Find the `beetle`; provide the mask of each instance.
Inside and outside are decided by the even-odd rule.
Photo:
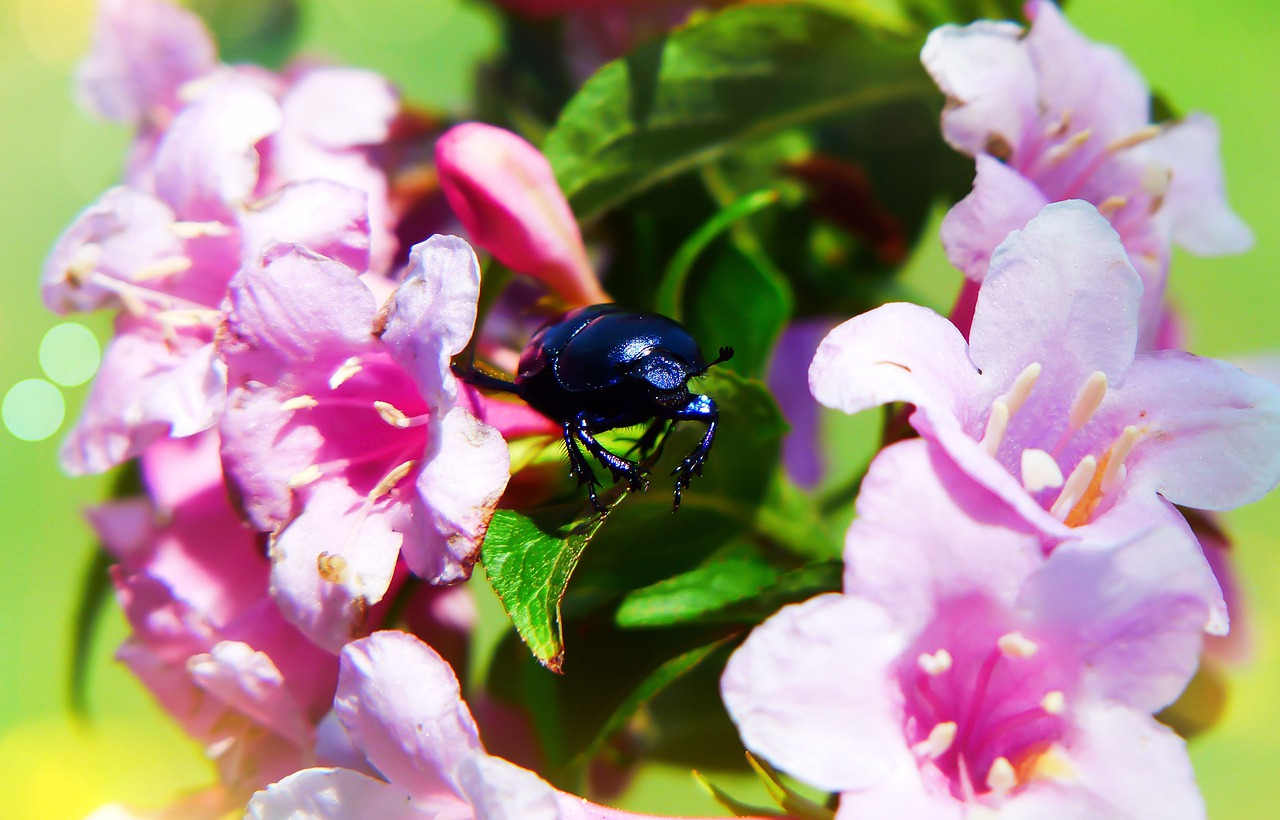
[[[680,323],[660,314],[630,311],[613,303],[581,306],[543,325],[524,347],[513,382],[470,368],[452,367],[456,376],[477,387],[514,393],[536,410],[561,424],[572,476],[586,486],[594,509],[605,512],[595,489],[600,483],[580,448],[584,448],[611,472],[615,483],[625,478],[632,491],[648,489],[643,467],[606,449],[595,437],[600,432],[649,423],[636,449],[648,450],[679,421],[698,421],[707,425],[701,441],[671,473],[675,478],[673,513],[679,508],[682,494],[695,474],[700,476],[715,437],[719,413],[713,398],[690,392],[688,382],[734,356],[732,347],[720,347],[717,359],[707,363],[696,340]]]

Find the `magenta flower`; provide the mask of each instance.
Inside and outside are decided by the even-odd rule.
[[[211,345],[227,283],[244,260],[256,257],[265,242],[293,241],[362,270],[383,270],[395,248],[387,213],[385,175],[373,161],[371,147],[384,140],[398,101],[384,80],[366,72],[321,68],[299,70],[286,80],[261,71],[217,66],[212,44],[197,17],[165,2],[103,2],[92,52],[81,69],[82,91],[92,109],[139,127],[123,186],[110,190],[62,235],[46,263],[42,283],[46,304],[55,312],[120,309],[117,331],[81,418],[64,446],[63,463],[72,472],[99,472],[134,456],[161,435],[187,436],[216,424],[225,400],[225,378]]]
[[[366,818],[509,818],[513,820],[620,820],[649,817],[600,806],[553,788],[534,773],[484,751],[475,721],[462,698],[455,673],[432,649],[411,636],[397,632],[379,632],[344,647],[334,710],[354,745],[381,777],[368,768],[313,768],[300,771],[256,794],[248,806],[247,817]]]
[[[117,655],[216,762],[224,786],[246,794],[312,760],[316,724],[327,711],[336,684],[337,664],[333,656],[305,640],[279,613],[269,595],[269,565],[257,536],[243,525],[226,500],[216,435],[210,432],[185,439],[158,441],[142,456],[142,470],[152,497],[111,502],[89,511],[89,519],[118,563],[112,572],[117,593],[133,632]]]
[[[283,613],[314,641],[334,651],[367,631],[367,611],[387,590],[400,555],[413,573],[438,585],[468,578],[495,506],[508,480],[507,446],[499,434],[458,404],[457,382],[449,371],[450,359],[465,347],[475,323],[480,271],[469,245],[455,237],[436,236],[414,248],[405,280],[380,316],[373,292],[347,266],[293,245],[274,245],[257,264],[246,265],[230,285],[228,317],[219,341],[231,388],[222,427],[224,463],[252,525],[272,535],[273,589]]]
[[[1202,255],[1243,252],[1253,244],[1250,231],[1225,203],[1216,124],[1206,115],[1194,114],[1174,123],[1151,124],[1149,92],[1140,75],[1117,50],[1089,42],[1067,24],[1057,6],[1045,0],[1031,0],[1025,10],[1033,25],[1025,32],[1014,24],[983,21],[964,27],[946,25],[930,33],[921,60],[949,100],[943,115],[943,134],[954,148],[978,160],[973,192],[948,213],[941,232],[949,259],[975,283],[984,278],[992,252],[1011,231],[1021,228],[1049,202],[1081,198],[1095,205],[1114,225],[1145,287],[1140,320],[1142,348],[1149,348],[1159,325],[1171,242]]]
[[[1229,365],[1176,351],[1135,353],[1142,286],[1111,226],[1084,202],[1053,203],[997,249],[979,296],[969,344],[949,320],[912,304],[888,304],[838,326],[821,345],[810,370],[810,387],[820,403],[852,413],[895,400],[915,405],[909,421],[921,435],[940,444],[963,471],[1005,500],[1035,527],[1053,539],[1073,536],[1119,540],[1158,521],[1181,522],[1172,504],[1218,511],[1256,500],[1280,482],[1280,390]]]
[[[971,480],[934,445],[916,439],[890,447],[877,458],[866,478],[846,547],[845,594],[826,595],[784,609],[757,628],[730,660],[722,680],[722,694],[748,748],[802,781],[840,794],[838,817],[960,818],[986,808],[1003,817],[1195,817],[1204,815],[1182,740],[1149,716],[1175,698],[1195,670],[1202,633],[1218,595],[1198,550],[1177,531],[1157,526],[1120,543],[1066,542],[1043,559],[1039,535],[994,495]]]
[[[588,258],[577,223],[545,157],[525,140],[506,130],[479,123],[468,123],[451,128],[436,142],[435,157],[441,185],[451,207],[472,240],[514,271],[536,278],[572,306],[612,301],[603,290]]]

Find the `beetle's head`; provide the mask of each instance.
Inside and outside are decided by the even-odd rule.
[[[687,400],[688,394],[687,383],[692,373],[692,368],[684,359],[662,348],[655,348],[647,352],[632,363],[627,370],[629,376],[643,381],[647,384],[649,397],[663,407],[675,407],[683,405]]]

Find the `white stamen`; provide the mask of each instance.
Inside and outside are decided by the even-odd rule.
[[[305,409],[316,406],[319,402],[311,396],[306,394],[302,394],[283,402],[280,409],[286,412]]]
[[[1148,125],[1128,135],[1117,139],[1107,145],[1106,151],[1111,152],[1123,150],[1140,144],[1160,135],[1162,129],[1156,125]]]
[[[353,356],[344,361],[335,371],[331,376],[329,380],[329,385],[331,389],[335,389],[360,372],[363,368],[358,357]]]
[[[1030,394],[1042,370],[1040,363],[1034,361],[1021,372],[1007,392],[998,399],[1007,405],[1010,417],[1016,414],[1021,408]]]
[[[1040,703],[1041,708],[1047,713],[1051,715],[1061,715],[1065,710],[1065,696],[1063,692],[1056,690],[1047,693],[1042,699]]]
[[[1016,772],[1008,759],[1002,756],[995,759],[991,765],[986,781],[989,789],[997,793],[1006,793],[1014,788],[1017,784],[1017,777]]]
[[[1056,488],[1062,486],[1064,480],[1061,470],[1052,456],[1044,450],[1030,448],[1022,450],[1021,461],[1022,482],[1025,489],[1030,493],[1036,493],[1047,488]]]
[[[404,423],[407,419],[406,415],[392,404],[382,401],[376,401],[372,404],[383,420],[390,425],[397,427],[403,427]]]
[[[997,641],[997,645],[1002,654],[1008,657],[1025,658],[1033,656],[1038,650],[1038,645],[1018,632],[1014,631],[1001,636]]]
[[[318,466],[313,464],[302,470],[297,473],[288,480],[287,486],[292,489],[297,489],[312,483],[322,477],[322,473]]]
[[[1085,426],[1100,406],[1106,395],[1108,384],[1106,373],[1099,371],[1094,371],[1086,380],[1078,392],[1070,410],[1068,420],[1069,430],[1074,431],[1078,430]]]
[[[1069,138],[1045,151],[1042,161],[1042,168],[1051,168],[1064,160],[1077,150],[1091,138],[1091,129],[1086,128],[1074,134]]]
[[[1071,113],[1070,109],[1064,109],[1057,121],[1052,123],[1045,128],[1044,135],[1046,138],[1055,139],[1060,137],[1067,133],[1070,127],[1071,119]]]
[[[185,256],[176,255],[158,259],[131,272],[129,279],[135,282],[140,282],[159,278],[188,270],[193,264],[192,260]]]
[[[189,239],[204,237],[217,237],[228,236],[232,232],[230,226],[220,222],[214,221],[199,222],[195,221],[177,221],[168,226],[170,231],[180,238]]]
[[[1172,175],[1170,169],[1162,165],[1153,163],[1146,166],[1143,170],[1140,183],[1143,192],[1160,199],[1167,193]]]
[[[1059,520],[1064,520],[1086,492],[1094,476],[1097,466],[1097,461],[1094,456],[1088,455],[1081,459],[1066,480],[1062,490],[1050,510],[1050,514]]]
[[[405,477],[413,468],[417,464],[416,460],[409,460],[395,467],[374,489],[368,496],[368,501],[375,501],[389,493],[399,481]]]
[[[157,320],[169,328],[208,326],[215,326],[220,322],[222,315],[220,311],[212,309],[196,308],[192,309],[172,309],[162,311],[156,314]]]
[[[940,648],[934,654],[921,653],[917,660],[919,668],[926,674],[930,676],[936,676],[944,673],[951,668],[953,661],[951,654],[944,648]]]
[[[1140,437],[1139,429],[1131,424],[1124,429],[1119,439],[1110,452],[1100,487],[1101,491],[1105,494],[1122,482],[1125,474],[1125,460]]]
[[[937,723],[931,730],[927,738],[912,747],[912,751],[921,757],[936,758],[946,753],[953,743],[957,735],[957,724],[952,721]]]
[[[1112,195],[1103,200],[1097,207],[1100,214],[1109,219],[1113,218],[1118,211],[1125,207],[1129,201],[1128,197],[1117,195]]]
[[[992,405],[991,411],[982,437],[979,443],[990,455],[995,456],[1006,432],[1010,416],[1009,407],[1003,400],[997,399]]]

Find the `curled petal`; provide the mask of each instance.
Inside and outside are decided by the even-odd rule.
[[[1218,129],[1214,119],[1202,114],[1191,114],[1184,119],[1162,130],[1161,134],[1143,147],[1172,172],[1161,210],[1172,220],[1172,234],[1175,241],[1193,253],[1203,255],[1243,253],[1254,245],[1253,233],[1227,203],[1221,163]]]
[[[297,820],[357,820],[362,817],[376,817],[382,820],[410,820],[423,816],[410,802],[404,789],[367,775],[343,768],[312,768],[299,771],[256,793],[246,807],[246,817],[256,820],[274,820],[287,817]]]
[[[611,301],[601,288],[588,259],[575,218],[558,185],[548,161],[536,148],[509,131],[478,123],[468,123],[452,128],[436,144],[436,162],[441,184],[451,206],[472,239],[512,269],[537,278],[571,304],[592,304]]]
[[[976,157],[976,175],[973,191],[949,211],[943,221],[940,234],[949,261],[973,281],[981,282],[987,273],[992,251],[1004,241],[1011,232],[1023,228],[1048,202],[1047,197],[1029,179],[989,155],[981,154]]]
[[[299,705],[285,684],[284,678],[268,655],[238,641],[221,641],[207,653],[192,657],[186,664],[195,684],[209,694],[300,746],[309,746],[314,731]]]
[[[477,558],[495,508],[509,481],[510,459],[507,444],[497,430],[480,421],[464,408],[454,406],[431,431],[425,462],[416,484],[421,503],[414,508],[414,537],[406,538],[404,558],[414,573],[435,583],[449,583],[467,578]]]
[[[293,243],[315,253],[335,260],[360,273],[368,269],[370,257],[370,231],[367,193],[337,182],[317,179],[287,185],[266,198],[249,203],[241,219],[242,255],[248,259],[254,259],[271,245],[280,242]]]

